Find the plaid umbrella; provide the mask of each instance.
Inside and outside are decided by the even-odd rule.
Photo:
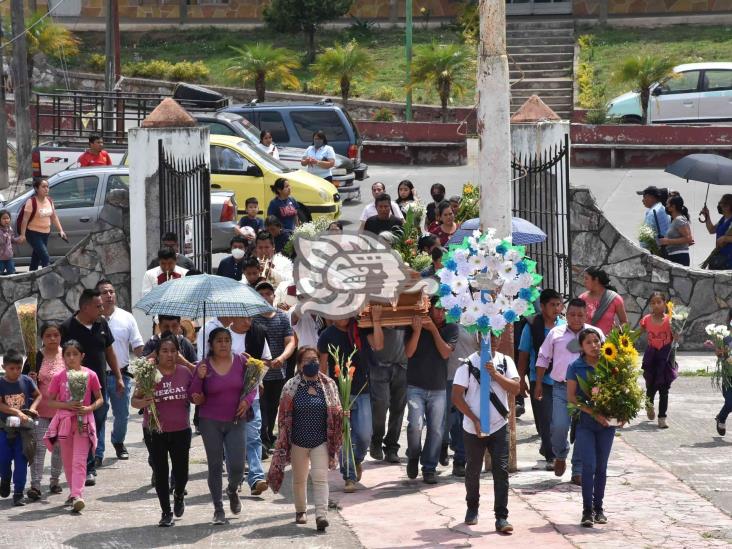
[[[252,287],[230,278],[213,275],[202,274],[194,276],[188,276],[166,282],[154,288],[136,303],[135,307],[150,315],[165,315],[195,318],[210,316],[250,317],[275,311]]]
[[[512,217],[512,243],[515,245],[527,245],[544,242],[547,236],[541,229],[529,221],[516,217]],[[455,233],[449,239],[448,244],[458,244],[462,243],[464,238],[472,235],[473,231],[480,228],[480,221],[477,217],[463,222]]]

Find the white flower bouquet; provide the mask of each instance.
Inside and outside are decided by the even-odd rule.
[[[657,240],[657,235],[653,228],[645,224],[642,224],[639,229],[638,236],[639,243],[649,251],[652,255],[660,255],[660,250]]]
[[[136,385],[143,397],[148,398],[154,397],[155,386],[162,380],[162,375],[159,371],[155,363],[145,358],[136,358],[130,362],[130,369],[134,377]],[[148,427],[151,431],[160,432],[162,431],[158,413],[154,400],[148,407]]]
[[[728,344],[730,336],[730,331],[729,326],[710,324],[705,327],[705,332],[711,338],[705,342],[705,345],[714,349],[717,356],[717,360],[715,370],[712,375],[712,382],[716,387],[725,389],[732,386],[732,361],[729,355],[729,349]]]
[[[67,379],[70,396],[71,401],[83,403],[86,393],[88,382],[88,373],[82,370],[69,370],[67,373]],[[83,416],[80,414],[77,415],[78,427],[77,433],[82,433],[83,429]]]

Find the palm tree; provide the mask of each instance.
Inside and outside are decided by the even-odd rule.
[[[463,82],[471,65],[471,56],[463,46],[457,44],[441,45],[433,42],[429,45],[423,45],[415,48],[415,55],[411,75],[413,81],[428,87],[434,87],[439,95],[442,109],[442,121],[447,122],[448,104],[454,94],[461,96],[465,90]],[[408,82],[410,86],[415,85]]]
[[[299,86],[299,81],[292,71],[300,67],[296,52],[283,48],[274,48],[268,45],[258,43],[240,48],[230,46],[238,55],[230,60],[234,64],[226,69],[243,82],[253,81],[258,101],[264,101],[267,82],[278,83],[293,87]]]
[[[347,102],[351,92],[351,85],[354,78],[360,78],[366,80],[372,77],[375,69],[372,56],[365,50],[359,47],[355,40],[344,45],[338,44],[325,50],[317,59],[313,67],[320,78],[339,79],[341,94],[344,107],[347,107]]]
[[[650,89],[655,83],[663,81],[673,74],[673,68],[677,63],[670,58],[651,55],[641,55],[628,58],[620,64],[617,70],[613,75],[613,79],[620,83],[629,83],[639,92],[642,112],[642,123],[647,125]]]
[[[28,48],[28,66],[29,78],[32,82],[34,63],[33,58],[36,54],[41,53],[49,57],[61,59],[78,55],[80,40],[67,28],[54,22],[50,17],[45,17],[46,14],[40,11],[35,11],[26,22],[26,27],[30,30],[26,33]]]

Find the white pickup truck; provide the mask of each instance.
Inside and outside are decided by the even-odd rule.
[[[47,179],[57,173],[70,168],[78,168],[78,158],[87,150],[82,145],[70,144],[66,144],[62,146],[53,142],[48,142],[35,147],[32,151],[32,161],[33,177]],[[121,165],[122,160],[126,152],[126,148],[104,148],[110,156],[114,166]]]

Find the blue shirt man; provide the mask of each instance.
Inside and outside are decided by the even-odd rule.
[[[641,191],[637,191],[637,194],[642,195],[642,203],[647,208],[644,218],[644,224],[655,231],[657,238],[665,237],[670,227],[671,220],[665,209],[665,200],[667,193],[665,189],[660,189],[654,186],[649,186]]]

